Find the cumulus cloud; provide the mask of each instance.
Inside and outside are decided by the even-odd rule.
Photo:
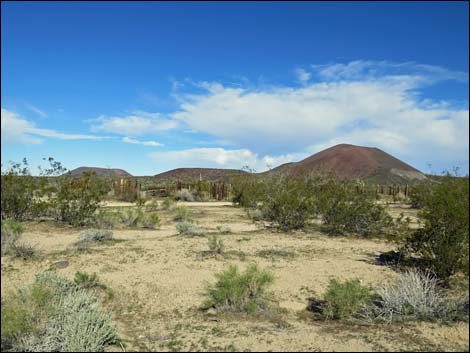
[[[245,166],[248,166],[256,171],[261,172],[285,163],[300,160],[308,155],[304,153],[298,153],[272,156],[266,155],[261,157],[247,149],[239,149],[229,150],[222,148],[194,148],[186,150],[154,152],[148,155],[161,166],[165,165],[165,169],[172,169],[180,167],[191,167],[195,168],[199,167],[218,168],[240,169]]]
[[[54,138],[65,140],[79,140],[83,139],[92,140],[97,140],[106,138],[108,137],[101,136],[77,134],[67,134],[58,132],[54,130],[37,128],[33,123],[21,117],[15,113],[2,108],[1,109],[1,134],[2,142],[9,143],[41,143],[45,140],[39,137]]]
[[[261,154],[289,153],[306,150],[314,151],[320,146],[330,146],[336,143],[350,143],[375,146],[402,157],[424,158],[428,160],[467,160],[469,139],[468,134],[469,111],[455,106],[451,103],[421,98],[421,87],[444,80],[468,81],[468,74],[428,65],[422,65],[411,63],[397,64],[386,62],[359,61],[346,64],[334,64],[311,68],[322,79],[296,87],[280,86],[259,89],[236,87],[227,87],[218,82],[198,84],[207,91],[200,94],[180,95],[180,109],[170,116],[197,131],[208,133],[242,147]]]
[[[135,139],[127,137],[123,137],[122,142],[130,144],[138,144],[146,146],[157,147],[163,146],[163,144],[155,141],[142,141]]]
[[[162,117],[162,115],[158,113],[152,113],[137,111],[127,116],[101,116],[93,121],[98,122],[90,127],[93,132],[103,132],[114,133],[122,135],[139,136],[168,130],[176,128],[178,124],[176,121]]]

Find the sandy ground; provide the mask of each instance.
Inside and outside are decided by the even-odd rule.
[[[380,252],[392,250],[394,245],[381,240],[365,240],[326,236],[316,232],[279,233],[257,228],[246,216],[244,211],[225,203],[189,203],[197,223],[209,232],[215,232],[218,225],[227,225],[233,233],[222,235],[226,249],[226,256],[207,256],[207,237],[185,237],[176,235],[175,226],[169,211],[160,211],[162,224],[159,230],[114,230],[117,241],[111,244],[94,246],[92,253],[77,253],[69,249],[78,239],[79,230],[45,223],[29,223],[23,240],[37,245],[42,255],[39,260],[30,261],[12,260],[7,257],[2,258],[2,295],[33,280],[35,273],[48,268],[54,261],[69,260],[69,267],[58,270],[60,274],[72,278],[76,271],[96,272],[101,280],[114,292],[114,297],[107,305],[114,315],[125,350],[176,351],[389,351],[403,350],[460,351],[469,349],[468,324],[460,324],[445,326],[437,324],[367,325],[312,321],[304,312],[309,296],[322,294],[331,278],[358,278],[366,285],[377,285],[396,276],[390,268],[378,265],[373,261]],[[237,318],[214,318],[203,313],[198,309],[203,302],[206,283],[214,281],[214,274],[234,263],[243,268],[254,262],[273,272],[276,278],[271,291],[281,307],[285,309],[281,320]],[[261,256],[259,250],[273,250],[272,256]],[[122,351],[121,346],[111,346],[109,351]],[[403,209],[411,215],[413,211]]]

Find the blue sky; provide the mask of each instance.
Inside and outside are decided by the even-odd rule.
[[[6,2],[1,3],[1,74],[2,164],[26,157],[36,166],[43,157],[53,156],[70,169],[83,165],[123,168],[135,175],[151,175],[177,167],[205,167],[238,168],[247,165],[259,171],[290,161],[296,161],[338,142],[378,147],[426,172],[430,163],[434,173],[457,166],[468,173],[469,134],[468,71],[469,31],[468,4],[464,2],[393,3],[371,2],[308,3],[304,2],[163,2]]]

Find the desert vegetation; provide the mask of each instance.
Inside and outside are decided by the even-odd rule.
[[[401,350],[444,349],[451,350],[468,349],[468,235],[468,177],[444,176],[434,183],[419,186],[407,197],[378,197],[373,188],[329,176],[272,177],[250,173],[232,178],[232,203],[206,202],[205,186],[158,198],[138,197],[127,203],[110,194],[112,181],[92,174],[72,177],[64,174],[61,164],[50,158],[50,169],[41,170],[40,176],[32,176],[26,162],[13,165],[2,174],[2,351],[101,351],[110,345],[119,350],[250,350],[273,349],[279,346],[296,350],[337,348],[346,349],[342,341],[356,342],[355,348],[381,350],[396,349],[388,342],[399,339]],[[384,254],[400,254],[389,266],[377,260]],[[328,344],[312,347],[312,337]],[[376,330],[387,330],[387,338],[379,337]],[[343,336],[330,333],[338,330],[348,332]],[[291,334],[297,339],[295,345],[287,339]],[[248,332],[254,335],[254,340],[244,338]],[[235,320],[237,330],[229,329]],[[436,339],[431,332],[440,332]]]

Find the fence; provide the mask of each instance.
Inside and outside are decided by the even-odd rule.
[[[138,195],[160,197],[167,197],[183,189],[187,189],[193,192],[196,196],[200,196],[203,199],[223,201],[231,201],[232,184],[221,181],[199,181],[190,183],[177,180],[173,183],[165,185],[151,185],[142,190],[142,186],[140,182],[131,178],[125,178],[113,182],[113,188],[116,196],[131,195]],[[357,183],[354,188],[358,193],[373,192],[384,195],[395,196],[401,194],[408,198],[412,192],[412,187],[409,185],[391,185],[373,184]]]

